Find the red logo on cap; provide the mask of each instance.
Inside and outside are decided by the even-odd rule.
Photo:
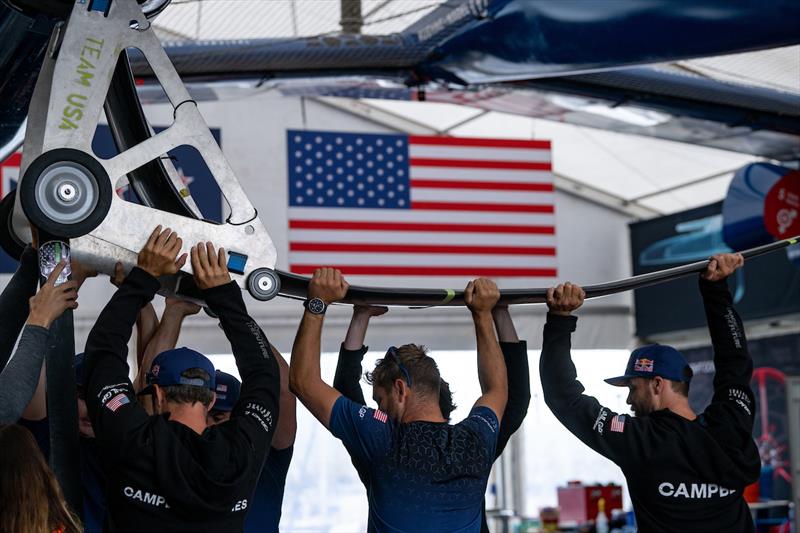
[[[634,371],[641,372],[653,372],[654,365],[654,361],[650,359],[645,358],[636,359],[634,366]]]

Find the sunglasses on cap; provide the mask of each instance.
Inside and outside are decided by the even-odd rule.
[[[404,375],[408,386],[411,387],[412,381],[409,371],[407,369],[402,363],[397,355],[397,349],[394,345],[388,348],[386,353],[386,357],[391,358],[397,365]]]

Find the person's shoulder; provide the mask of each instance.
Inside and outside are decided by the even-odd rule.
[[[489,431],[495,434],[499,429],[499,423],[498,418],[494,411],[490,408],[485,406],[474,406],[471,410],[467,417],[463,420],[454,425],[457,427],[463,427],[467,426],[472,427],[476,426]]]

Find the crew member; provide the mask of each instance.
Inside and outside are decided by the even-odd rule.
[[[575,435],[593,449],[620,466],[627,480],[639,530],[649,532],[752,532],[754,528],[750,512],[743,498],[743,489],[760,477],[760,457],[752,436],[755,402],[750,386],[753,364],[748,352],[742,323],[733,306],[726,278],[744,263],[741,254],[721,254],[713,257],[699,282],[713,347],[715,368],[714,393],[711,403],[702,414],[696,415],[689,406],[688,394],[692,371],[681,353],[669,346],[653,345],[637,348],[631,355],[624,375],[606,380],[612,385],[629,387],[628,402],[636,416],[618,414],[603,406],[594,398],[583,394],[584,388],[576,378],[576,371],[570,357],[570,333],[575,330],[577,318],[569,314],[583,304],[584,293],[579,286],[567,283],[547,291],[547,303],[549,310],[545,327],[540,370],[545,401],[558,419]]]
[[[501,455],[510,438],[521,425],[526,415],[531,398],[529,372],[526,341],[519,339],[507,305],[496,305],[492,311],[492,316],[499,339],[499,343],[507,369],[508,399],[502,419],[495,454],[495,459]],[[345,339],[340,348],[333,384],[336,389],[349,399],[362,405],[366,403],[359,383],[362,372],[361,362],[368,349],[364,342],[370,318],[382,315],[389,311],[387,307],[381,306],[355,305]],[[440,383],[440,407],[443,417],[449,422],[451,413],[455,408],[449,385],[443,378]],[[489,533],[484,501],[484,510],[482,516],[481,533]]]
[[[185,348],[156,360],[150,370],[157,414],[150,417],[137,402],[126,362],[127,344],[139,310],[152,299],[159,287],[158,276],[175,274],[186,261],[186,253],[177,259],[183,243],[175,234],[157,227],[138,256],[138,267],[132,270],[99,317],[88,338],[86,348],[87,405],[106,470],[108,486],[108,531],[175,531],[198,532],[242,531],[249,504],[274,432],[277,418],[280,383],[278,363],[264,334],[247,313],[239,288],[230,280],[224,248],[217,252],[211,243],[200,243],[190,250],[195,280],[211,310],[216,314],[229,341],[243,382],[240,398],[227,422],[208,428],[205,420],[214,400],[214,369],[203,355]]]
[[[476,330],[479,375],[482,393],[466,420],[454,425],[447,424],[439,405],[440,376],[435,361],[421,348],[412,344],[390,349],[368,376],[373,385],[373,396],[381,410],[371,409],[350,400],[322,381],[320,370],[320,340],[325,310],[329,304],[345,297],[348,285],[337,269],[323,268],[316,271],[309,285],[306,309],[294,343],[290,373],[290,388],[318,420],[343,442],[366,486],[369,502],[369,531],[443,532],[448,531],[479,532],[481,525],[481,505],[495,452],[501,419],[507,400],[507,384],[505,364],[493,328],[491,311],[499,299],[499,291],[494,283],[485,279],[470,282],[465,291],[465,299],[471,311]]]

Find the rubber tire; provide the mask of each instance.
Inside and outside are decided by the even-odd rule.
[[[281,286],[280,278],[274,270],[266,268],[260,268],[251,272],[247,280],[247,289],[251,296],[256,299],[262,301],[269,301],[279,294]],[[258,285],[258,281],[264,276],[271,278],[273,283],[272,288],[268,291],[262,290]]]
[[[113,195],[111,184],[108,176],[102,165],[90,155],[77,150],[66,148],[61,148],[45,152],[34,160],[28,167],[23,178],[18,186],[22,207],[26,215],[33,225],[51,235],[67,239],[79,237],[88,234],[103,222],[110,208]],[[42,172],[50,165],[62,161],[75,162],[85,167],[92,175],[97,184],[97,204],[94,209],[84,220],[70,224],[64,224],[52,220],[41,210],[36,201],[36,186]]]
[[[19,260],[24,250],[24,246],[18,239],[14,233],[12,225],[13,219],[13,213],[16,194],[16,190],[11,190],[0,202],[0,246],[3,250],[7,254],[15,260]]]

